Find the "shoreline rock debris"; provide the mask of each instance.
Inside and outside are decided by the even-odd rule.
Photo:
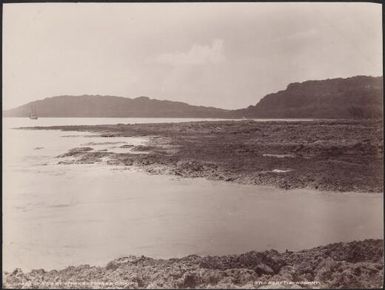
[[[133,256],[124,257],[111,261],[104,267],[84,265],[76,266],[70,266],[62,270],[47,271],[40,269],[25,273],[19,268],[10,273],[4,273],[3,287],[8,288],[142,288],[164,288],[168,289],[183,288],[241,288],[245,289],[256,288],[264,289],[273,288],[366,288],[382,288],[384,263],[383,240],[367,240],[345,243],[336,243],[296,252],[288,251],[281,253],[275,250],[269,250],[261,252],[253,251],[238,255],[214,256],[203,256],[191,255],[183,258],[161,259],[155,259],[143,256],[139,257]]]

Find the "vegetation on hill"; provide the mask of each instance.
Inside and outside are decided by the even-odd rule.
[[[129,98],[110,96],[91,95],[73,96],[58,96],[32,102],[4,112],[4,116],[11,117],[28,117],[33,107],[39,117],[145,117],[190,118],[313,118],[340,119],[356,119],[383,118],[383,77],[358,76],[344,79],[340,78],[289,84],[286,90],[266,95],[255,105],[244,109],[234,110],[228,110],[211,107],[194,106],[181,102],[151,99],[147,97]]]
[[[317,81],[308,81],[301,83],[292,83],[284,90],[266,96],[257,104],[248,108],[235,111],[236,115],[240,115],[251,118],[326,118],[335,119],[339,118],[344,119],[381,118],[383,114],[383,77],[378,77],[357,76],[345,79],[340,78]]]

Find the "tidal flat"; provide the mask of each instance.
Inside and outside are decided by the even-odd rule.
[[[227,121],[138,124],[98,125],[33,127],[29,129],[47,129],[96,133],[112,142],[115,137],[144,137],[148,139],[147,145],[139,145],[124,153],[92,150],[92,146],[85,148],[74,148],[58,157],[71,156],[73,160],[57,161],[63,163],[93,163],[108,159],[107,164],[137,166],[152,174],[168,174],[185,177],[203,177],[209,179],[240,183],[244,184],[271,185],[284,189],[307,188],[325,191],[383,192],[383,129],[382,121],[364,120],[338,120],[290,121],[273,121],[259,122],[251,120]]]
[[[383,121],[363,120],[266,121],[242,120],[238,121],[205,121],[165,123],[20,127],[12,133],[29,141],[24,143],[33,164],[30,181],[22,170],[12,177],[19,180],[10,190],[6,218],[9,223],[6,243],[9,268],[3,274],[3,287],[9,288],[379,288],[383,282],[383,241],[381,204],[383,188]],[[11,262],[11,257],[19,257],[19,263]],[[35,195],[32,205],[26,199]],[[52,192],[52,183],[58,188]],[[14,234],[11,229],[21,229]],[[13,200],[18,193],[21,198]],[[38,207],[32,206],[39,201]]]

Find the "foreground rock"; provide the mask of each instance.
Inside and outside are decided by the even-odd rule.
[[[383,287],[383,240],[365,240],[346,243],[337,243],[297,252],[287,251],[283,253],[272,250],[261,252],[254,251],[239,255],[201,257],[193,255],[178,259],[169,259],[165,260],[131,256],[117,259],[109,263],[104,267],[98,267],[86,265],[68,267],[63,270],[46,271],[42,269],[24,273],[19,269],[4,275],[3,287],[8,288],[266,288],[378,288]]]
[[[146,136],[152,140],[150,144],[132,149],[132,153],[142,152],[147,154],[115,153],[117,154],[90,151],[87,147],[83,149],[75,148],[61,156],[73,157],[72,163],[91,163],[101,161],[103,156],[109,159],[108,164],[133,165],[155,174],[170,174],[185,177],[204,177],[210,179],[247,184],[273,185],[284,189],[303,188],[307,187],[315,189],[332,191],[383,192],[383,128],[382,121],[326,120],[322,121],[294,122],[219,121],[152,124],[130,124],[79,126],[34,127],[30,129],[58,129],[72,131],[90,131],[112,140],[116,137]]]

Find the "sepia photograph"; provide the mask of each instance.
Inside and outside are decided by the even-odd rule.
[[[58,2],[12,3],[2,3],[2,287],[8,289],[365,289],[384,288],[384,210],[383,33],[382,4],[370,2],[95,2]]]

